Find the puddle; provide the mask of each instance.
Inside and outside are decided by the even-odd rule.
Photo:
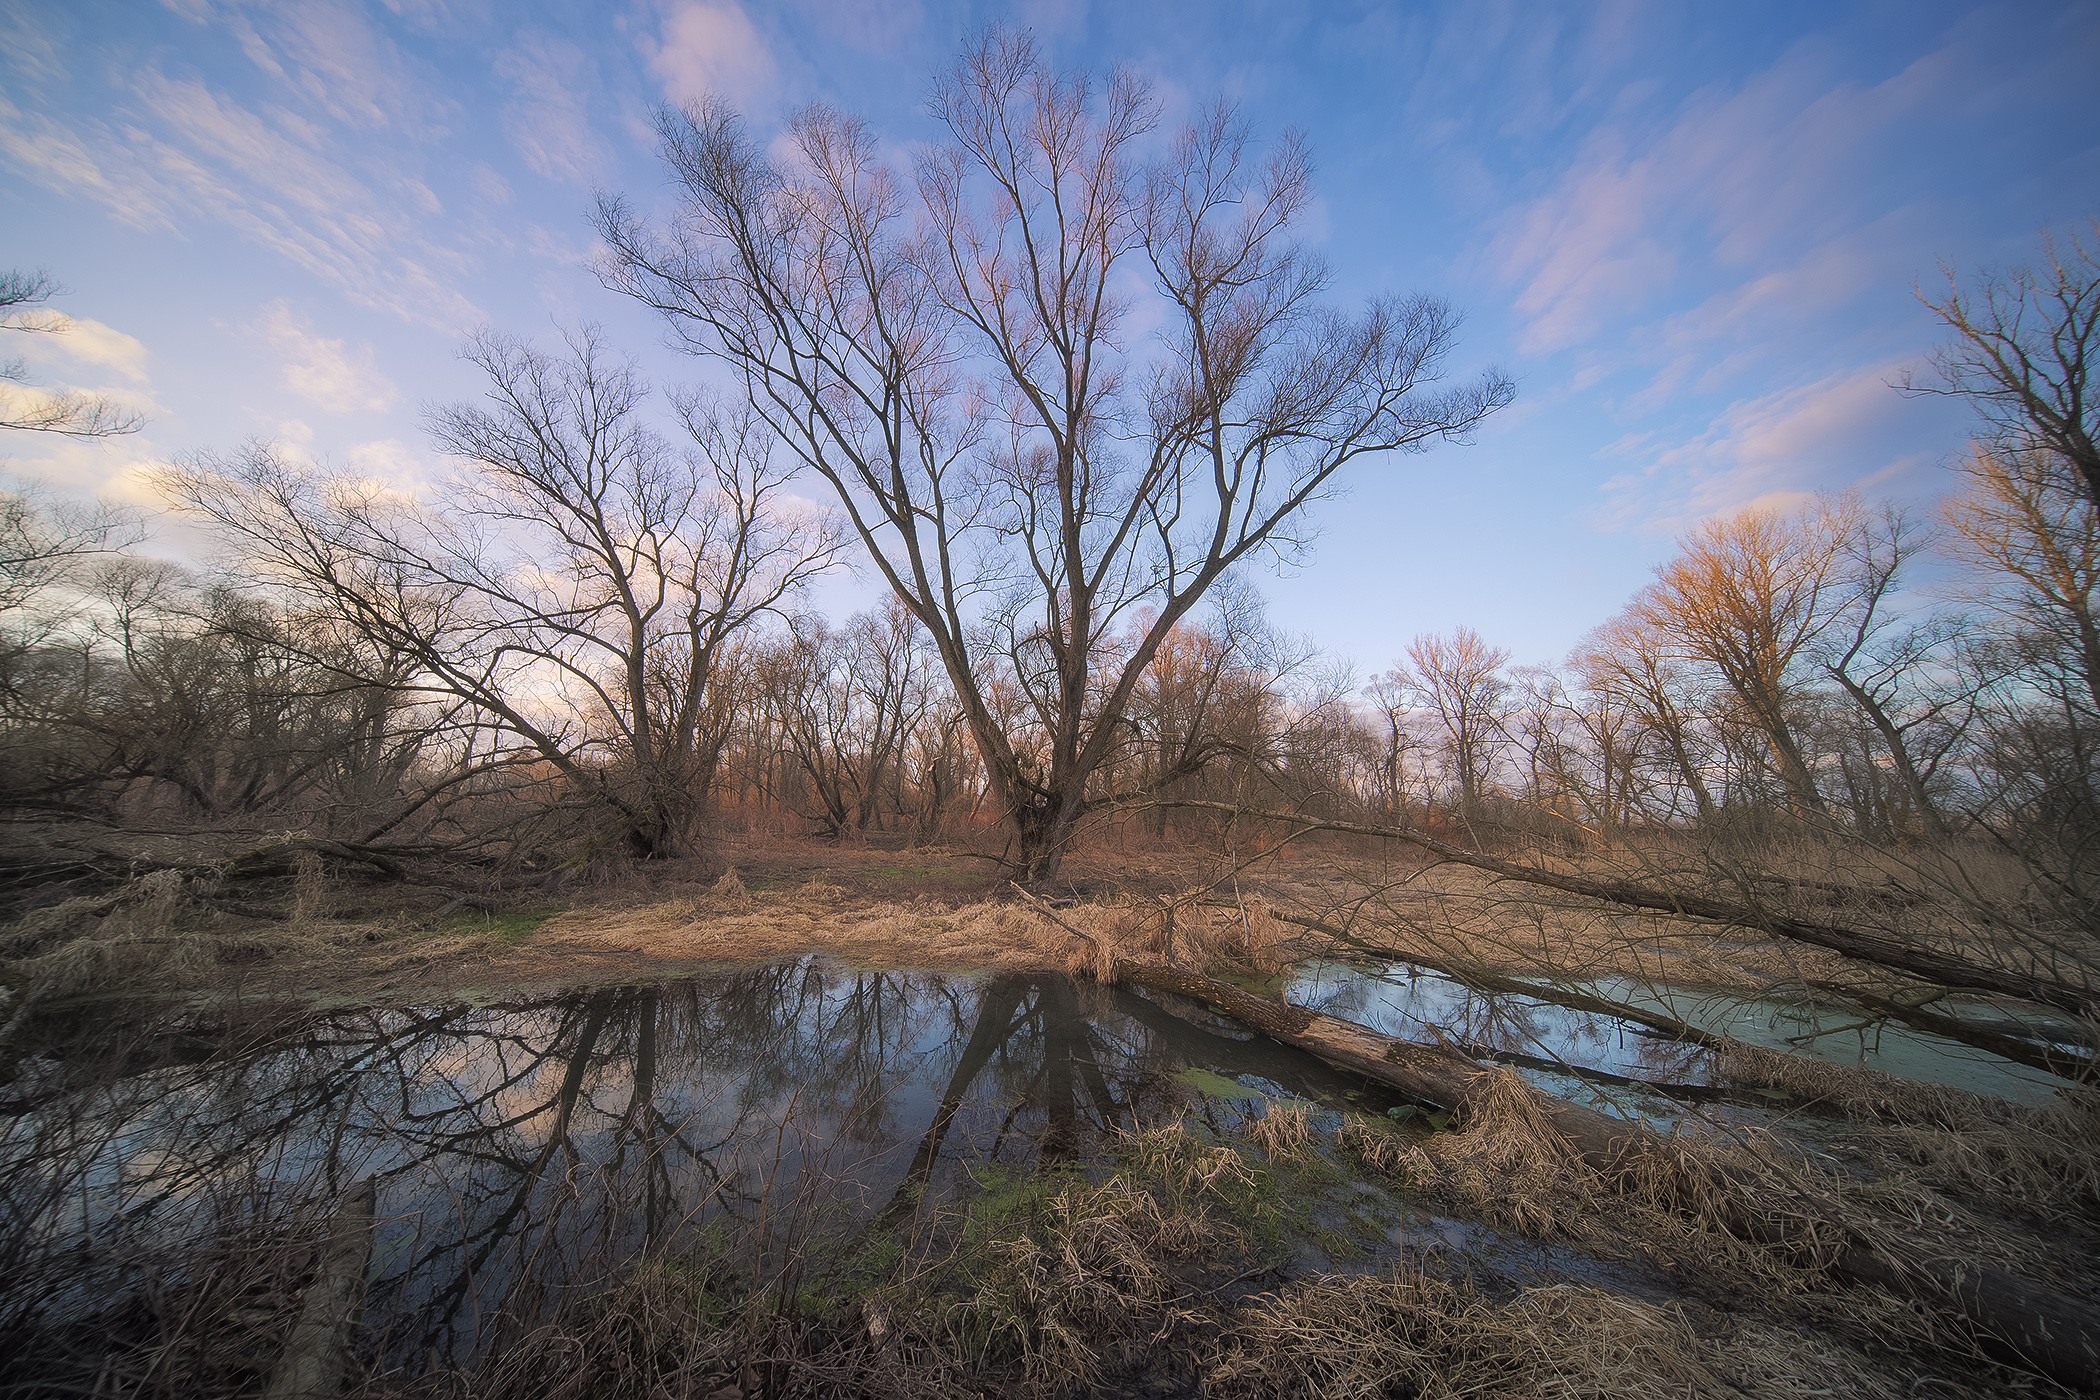
[[[1465,1043],[1651,1081],[1702,1085],[1714,1082],[1707,1051],[1656,1037],[1618,1018],[1566,1008],[1540,998],[1476,992],[1453,979],[1406,963],[1375,965],[1316,961],[1300,964],[1285,993],[1290,999],[1404,1038],[1421,1039],[1427,1025]],[[1890,1024],[1867,1030],[1850,1029],[1861,1015],[1813,1003],[1754,999],[1643,984],[1617,977],[1572,985],[1570,989],[1665,1014],[1703,1030],[1837,1064],[1856,1065],[1908,1079],[1937,1083],[2025,1103],[2045,1102],[2064,1084],[2059,1078],[1964,1044]],[[1984,1004],[1957,1006],[1949,999],[1934,1010],[1968,1015],[1980,1025],[2003,1029],[1999,1014]],[[1650,1112],[1652,1097],[1591,1088],[1585,1090],[1627,1111]],[[1541,1086],[1567,1093],[1569,1076],[1539,1077]]]
[[[375,1179],[377,1220],[367,1316],[391,1319],[386,1346],[395,1357],[463,1360],[493,1330],[492,1309],[601,1282],[638,1254],[706,1238],[760,1241],[752,1248],[789,1250],[812,1233],[909,1218],[920,1199],[1051,1161],[1085,1162],[1111,1131],[1192,1111],[1222,1133],[1269,1096],[1381,1114],[1397,1100],[1286,1047],[1194,1027],[1130,992],[1078,986],[1062,975],[943,976],[909,972],[842,971],[809,961],[641,987],[611,988],[489,1004],[327,1011],[244,1052],[213,1054],[207,1027],[162,1037],[161,1061],[132,1044],[123,1079],[64,1091],[93,1047],[75,1043],[29,1059],[5,1094],[17,1111],[0,1119],[0,1163],[11,1199],[22,1200],[56,1129],[76,1146],[39,1221],[50,1236],[87,1243],[146,1228],[202,1234],[216,1200],[248,1181],[265,1200],[331,1200],[368,1175]]]

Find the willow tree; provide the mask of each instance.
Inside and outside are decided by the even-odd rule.
[[[950,678],[1031,881],[1051,879],[1078,819],[1106,796],[1093,780],[1124,742],[1129,701],[1161,644],[1233,567],[1305,544],[1301,515],[1355,458],[1463,438],[1513,393],[1499,372],[1445,386],[1458,317],[1430,296],[1380,298],[1351,314],[1321,305],[1325,271],[1291,236],[1311,197],[1309,154],[1295,135],[1261,151],[1231,109],[1220,104],[1171,139],[1155,140],[1157,105],[1139,79],[1053,73],[1024,35],[991,33],[934,83],[929,108],[948,136],[902,173],[865,122],[822,105],[803,110],[770,145],[718,101],[659,113],[658,132],[677,195],[669,217],[651,222],[615,196],[599,201],[607,282],[662,312],[686,348],[723,361],[779,436],[835,491],[874,566],[928,633]],[[1008,686],[1023,698],[1018,722],[993,701]]]

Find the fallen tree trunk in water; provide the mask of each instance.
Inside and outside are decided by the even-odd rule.
[[[1406,949],[1382,945],[1325,921],[1270,908],[1269,917],[1319,933],[1361,953],[1429,968],[1484,994],[1515,994],[1588,1013],[1603,1015],[1647,1028],[1658,1036],[1715,1049],[1725,1049],[1730,1042],[1726,1036],[1706,1032],[1655,1009],[1637,1007],[1552,983],[1536,983],[1497,974],[1484,968]],[[1956,1041],[2075,1082],[2085,1082],[2100,1066],[2091,1055],[2054,1047],[2032,1039],[2004,1034],[1846,985],[1811,981],[1808,986],[1852,1001],[1877,1017],[1894,1020],[1915,1029]]]
[[[1723,1225],[1762,1244],[1810,1250],[1832,1275],[1852,1283],[1872,1284],[1932,1307],[1951,1310],[1970,1321],[2006,1359],[2083,1391],[2100,1390],[2100,1310],[1995,1267],[1953,1264],[1866,1237],[1861,1230],[1839,1219],[1772,1220],[1742,1208]],[[1183,969],[1118,961],[1113,970],[1118,981],[1203,1002],[1280,1041],[1416,1098],[1460,1113],[1479,1112],[1497,1082],[1497,1072],[1450,1050],[1395,1040],[1356,1023],[1260,996]],[[1544,1118],[1580,1160],[1613,1186],[1633,1186],[1643,1164],[1681,1171],[1684,1158],[1666,1138],[1633,1124],[1533,1090]],[[1748,1180],[1721,1181],[1724,1197],[1741,1202],[1756,1190]]]
[[[2086,1016],[2100,1012],[2100,996],[2089,980],[2077,982],[2000,967],[1980,965],[1932,948],[1911,944],[1877,933],[1783,916],[1752,906],[1620,881],[1569,875],[1491,856],[1411,829],[1323,819],[1300,814],[1243,809],[1228,803],[1193,799],[1161,799],[1152,805],[1217,811],[1244,818],[1299,825],[1306,832],[1320,830],[1403,841],[1452,862],[1510,879],[1625,907],[1669,913],[1696,920],[1757,930],[1824,948],[1947,987],[1992,992]]]
[[[332,1219],[330,1234],[321,1247],[318,1272],[305,1291],[302,1312],[270,1377],[266,1400],[333,1400],[344,1390],[358,1307],[363,1294],[372,1245],[375,1185],[369,1176],[345,1197]]]

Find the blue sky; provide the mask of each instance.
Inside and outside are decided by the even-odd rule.
[[[145,433],[102,445],[9,440],[13,471],[145,503],[144,463],[263,435],[340,466],[419,487],[442,471],[417,427],[420,405],[475,392],[456,348],[476,324],[547,337],[556,321],[598,320],[662,382],[694,377],[650,320],[597,286],[585,213],[594,187],[625,191],[646,207],[667,197],[646,124],[653,105],[718,91],[764,126],[816,98],[865,113],[900,152],[936,134],[919,107],[928,75],[984,22],[1027,24],[1063,65],[1129,65],[1153,81],[1170,120],[1224,93],[1266,134],[1301,127],[1317,153],[1320,198],[1304,231],[1331,262],[1336,300],[1416,288],[1443,295],[1467,314],[1463,360],[1505,365],[1521,395],[1473,446],[1363,465],[1345,498],[1322,505],[1314,561],[1289,577],[1258,576],[1274,621],[1378,672],[1420,631],[1469,624],[1527,661],[1555,659],[1645,580],[1679,529],[1708,512],[1830,487],[1922,500],[1938,492],[1967,428],[1958,405],[1906,398],[1888,387],[1939,338],[1911,289],[1946,259],[1965,269],[2029,257],[2039,229],[2100,214],[2100,131],[2090,87],[2100,63],[2100,6],[2056,4],[1115,4],[1060,0],[992,6],[917,0],[656,0],[588,6],[460,0],[258,4],[0,0],[0,220],[6,265],[47,268],[73,289],[74,335],[25,347],[44,383],[107,391],[151,413]],[[825,601],[854,607],[872,595],[839,579]],[[165,525],[162,549],[194,547]]]

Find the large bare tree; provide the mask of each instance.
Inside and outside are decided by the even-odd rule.
[[[1858,582],[1846,566],[1846,551],[1860,525],[1860,506],[1851,496],[1822,499],[1791,515],[1759,506],[1704,521],[1679,539],[1681,554],[1658,569],[1656,581],[1638,594],[1628,611],[1632,618],[1666,636],[1682,656],[1712,669],[1741,703],[1745,716],[1765,738],[1791,805],[1799,812],[1820,814],[1826,809],[1797,730],[1796,699],[1803,681],[1800,670],[1816,640],[1851,611]]]
[[[1077,820],[1105,796],[1092,781],[1128,734],[1121,719],[1159,646],[1234,566],[1306,543],[1300,515],[1354,458],[1462,438],[1513,395],[1499,372],[1442,388],[1459,318],[1429,296],[1378,299],[1353,316],[1319,305],[1324,269],[1290,239],[1311,192],[1308,154],[1295,136],[1261,152],[1233,111],[1220,105],[1162,143],[1146,86],[1125,72],[1103,81],[1051,71],[1025,35],[989,33],[934,85],[930,108],[949,136],[903,179],[864,122],[823,106],[796,115],[771,157],[732,110],[716,102],[661,113],[657,130],[679,193],[673,213],[653,224],[615,196],[598,206],[607,282],[661,311],[688,349],[723,360],[782,440],[834,488],[878,572],[931,636],[1015,835],[1029,880],[1052,879]],[[993,692],[1013,686],[1024,723],[1003,723]],[[1152,617],[1133,645],[1126,634],[1141,608]]]

